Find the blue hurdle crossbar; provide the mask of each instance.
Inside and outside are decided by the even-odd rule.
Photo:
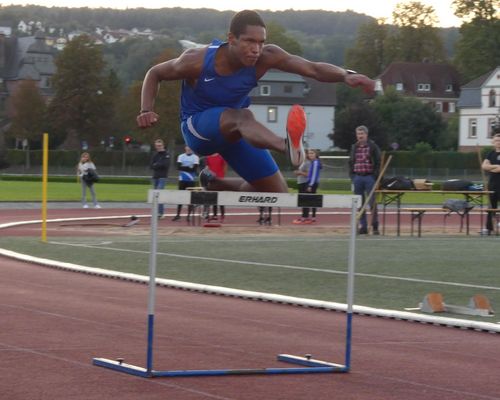
[[[344,373],[350,371],[354,282],[356,227],[356,210],[360,201],[359,196],[274,193],[211,192],[192,192],[184,191],[150,190],[148,196],[148,202],[152,204],[151,221],[151,241],[149,263],[147,338],[146,368],[124,363],[123,359],[114,360],[103,358],[93,358],[94,365],[133,375],[148,378],[161,377],[219,376],[236,375],[269,374]],[[248,206],[307,207],[330,207],[334,208],[351,207],[351,223],[348,263],[346,340],[344,365],[313,359],[308,354],[304,357],[285,354],[278,355],[276,360],[298,365],[302,367],[280,368],[228,369],[198,370],[172,370],[162,371],[153,369],[154,310],[155,306],[156,272],[158,203],[173,204],[191,204],[237,206]]]
[[[293,374],[316,373],[349,372],[346,366],[317,360],[313,360],[306,357],[301,357],[283,354],[276,357],[280,361],[302,365],[305,367],[287,368],[278,368],[232,369],[194,370],[178,370],[162,371],[152,370],[148,371],[147,369],[124,363],[125,362],[99,358],[93,358],[93,364],[99,366],[141,377],[179,377],[202,376],[242,375],[259,374]]]

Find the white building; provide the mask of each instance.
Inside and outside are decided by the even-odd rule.
[[[17,29],[22,32],[27,33],[28,33],[29,29],[30,29],[28,25],[22,19],[18,24]]]
[[[294,74],[273,70],[268,72],[258,81],[258,87],[252,90],[250,94],[252,103],[250,107],[257,120],[279,136],[286,137],[286,121],[289,109],[294,104],[301,104],[304,108],[307,115],[307,124],[304,139],[306,147],[317,149],[324,151],[332,148],[332,140],[327,136],[333,132],[336,100],[335,84],[320,82]]]
[[[500,115],[500,65],[497,68],[473,80],[462,87],[458,105],[460,113],[459,122],[459,151],[474,151],[479,146],[486,146],[491,145],[491,140],[493,129]]]

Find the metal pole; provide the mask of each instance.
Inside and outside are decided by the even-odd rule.
[[[149,276],[148,301],[147,346],[147,359],[146,363],[148,375],[151,375],[153,367],[153,347],[154,325],[155,294],[156,286],[156,274],[157,252],[157,235],[158,213],[158,202],[159,192],[154,190],[153,197],[151,215],[151,237],[149,261]]]
[[[350,367],[351,353],[352,323],[353,308],[354,288],[355,262],[355,251],[356,237],[357,219],[356,215],[358,199],[353,197],[351,208],[351,227],[349,243],[348,264],[347,294],[347,311],[346,309],[347,317],[346,340],[345,363],[346,368],[348,371]]]
[[[42,232],[41,241],[45,243],[47,242],[47,196],[48,174],[48,165],[49,151],[48,153],[49,145],[49,140],[48,133],[43,133],[43,150],[42,173]]]

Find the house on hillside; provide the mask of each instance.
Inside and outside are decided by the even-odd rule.
[[[18,23],[17,28],[17,30],[24,33],[28,33],[28,31],[30,28],[28,24],[27,24],[22,20]]]
[[[461,87],[461,93],[458,105],[460,114],[459,119],[459,151],[475,151],[478,146],[487,146],[491,145],[491,139],[494,129],[500,122],[500,65],[497,68],[475,79]]]
[[[266,73],[258,82],[258,86],[251,91],[250,95],[252,103],[250,107],[257,120],[279,136],[286,137],[286,121],[289,109],[292,105],[297,103],[303,106],[307,115],[307,125],[304,137],[306,147],[322,150],[329,150],[332,146],[332,141],[327,136],[333,132],[334,125],[336,98],[335,84],[320,82],[294,74],[272,70]]]
[[[390,86],[394,88],[397,92],[404,96],[417,98],[425,103],[431,104],[436,111],[442,115],[445,119],[456,112],[456,106],[460,92],[460,82],[459,75],[453,66],[445,64],[439,64],[424,62],[420,63],[404,62],[394,62],[389,65],[376,79],[378,87],[382,87],[383,90]]]
[[[53,89],[51,83],[51,79],[56,70],[54,62],[54,50],[45,43],[45,36],[42,32],[38,32],[34,37],[25,37],[21,38],[13,37],[7,38],[0,35],[0,113],[8,117],[12,116],[13,111],[11,102],[12,96],[16,91],[20,83],[26,80],[32,80],[36,82],[43,98],[48,102],[53,95]]]

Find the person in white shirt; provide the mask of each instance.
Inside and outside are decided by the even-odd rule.
[[[193,152],[189,146],[185,146],[185,152],[179,155],[177,159],[177,168],[179,171],[179,175],[178,190],[185,190],[190,187],[194,187],[197,180],[197,172],[200,162],[199,157],[195,154]],[[182,205],[179,204],[177,207],[177,211],[176,216],[173,217],[172,221],[176,221],[180,220],[180,216]],[[188,208],[187,221],[190,221],[190,218],[193,212],[193,206],[189,204]]]
[[[82,193],[81,202],[83,208],[88,208],[86,192],[88,187],[90,192],[94,208],[101,208],[97,201],[97,199],[94,187],[94,181],[87,178],[93,173],[95,174],[96,170],[96,166],[92,161],[89,153],[85,152],[81,154],[80,161],[77,166],[77,175],[81,183]]]

